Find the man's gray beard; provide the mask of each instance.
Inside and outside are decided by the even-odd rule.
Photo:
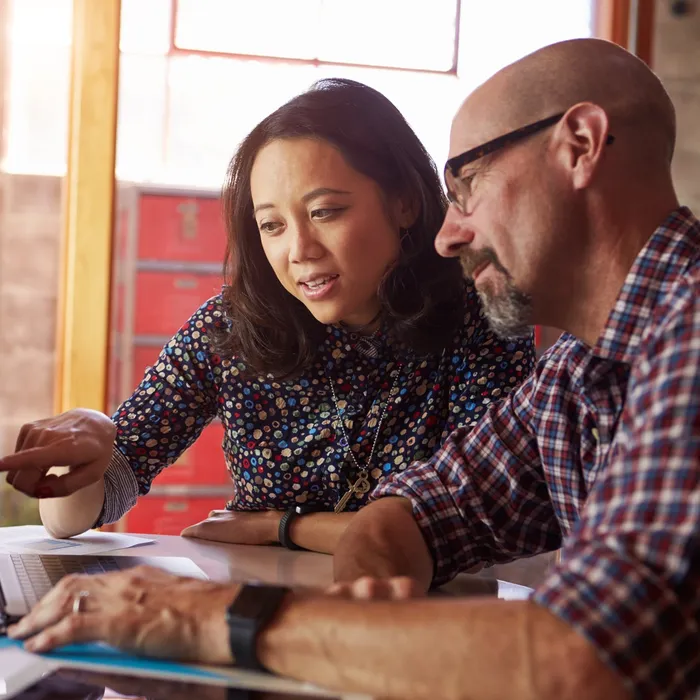
[[[532,305],[530,297],[514,287],[511,281],[507,279],[505,293],[498,295],[490,294],[489,285],[477,291],[490,325],[495,333],[504,338],[521,338],[528,337],[531,332]]]
[[[476,290],[483,304],[485,314],[494,332],[505,338],[520,338],[529,336],[531,332],[532,305],[530,297],[516,288],[508,271],[501,263],[493,248],[486,247],[481,249],[475,250],[468,248],[461,252],[460,261],[464,275],[468,278],[473,279],[474,271],[484,263],[489,263],[505,277],[505,293],[497,296],[489,291],[493,289],[491,284]]]

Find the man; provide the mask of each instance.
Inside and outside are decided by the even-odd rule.
[[[446,179],[453,202],[436,245],[443,255],[460,256],[466,274],[474,279],[493,325],[505,334],[518,334],[535,322],[568,330],[540,364],[533,376],[471,431],[459,430],[430,462],[412,466],[377,489],[375,502],[356,515],[336,553],[337,594],[354,600],[275,593],[265,601],[247,589],[190,581],[174,583],[162,573],[146,572],[70,580],[58,586],[13,633],[41,649],[72,639],[100,638],[145,652],[223,662],[246,656],[238,622],[256,604],[253,656],[271,671],[384,697],[555,698],[687,697],[700,685],[700,222],[678,205],[669,173],[676,129],[673,108],[659,81],[640,61],[611,43],[579,39],[544,48],[499,72],[466,100],[453,122]],[[563,558],[529,601],[396,599],[423,592],[473,565],[510,560],[561,547]],[[230,647],[223,611],[232,600]]]

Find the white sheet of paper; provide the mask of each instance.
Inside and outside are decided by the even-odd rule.
[[[10,698],[24,689],[32,685],[52,670],[51,662],[47,659],[37,656],[16,648],[5,648],[0,650],[0,698]]]
[[[60,554],[98,554],[153,543],[152,539],[130,535],[92,530],[69,539],[55,539],[50,537],[43,528],[38,528],[30,534],[25,532],[22,536],[17,537],[14,533],[6,533],[0,530],[0,550],[21,553]]]

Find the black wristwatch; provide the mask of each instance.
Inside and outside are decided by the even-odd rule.
[[[291,550],[303,550],[304,548],[294,543],[290,536],[290,530],[291,524],[295,518],[309,513],[318,512],[318,508],[310,505],[297,505],[288,509],[283,515],[279,524],[278,535],[278,539],[281,545]]]
[[[226,610],[226,620],[229,631],[229,643],[235,665],[242,668],[260,671],[266,671],[257,658],[256,644],[258,635],[264,626],[270,621],[281,605],[284,599],[291,589],[286,587],[255,584],[244,584],[233,603]]]

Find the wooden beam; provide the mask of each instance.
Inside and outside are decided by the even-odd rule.
[[[594,6],[594,30],[597,37],[609,40],[631,51],[651,66],[653,57],[653,35],[656,0],[597,0]]]
[[[121,0],[74,0],[68,159],[64,193],[64,233],[58,323],[56,409],[61,411],[80,406],[104,410],[106,390],[112,235],[114,199],[114,176],[118,89],[120,17]]]
[[[638,0],[637,23],[634,30],[636,35],[635,46],[635,54],[644,61],[651,67],[653,64],[653,42],[656,0]]]
[[[594,6],[594,28],[596,36],[618,44],[628,49],[630,13],[630,0],[597,0]]]

